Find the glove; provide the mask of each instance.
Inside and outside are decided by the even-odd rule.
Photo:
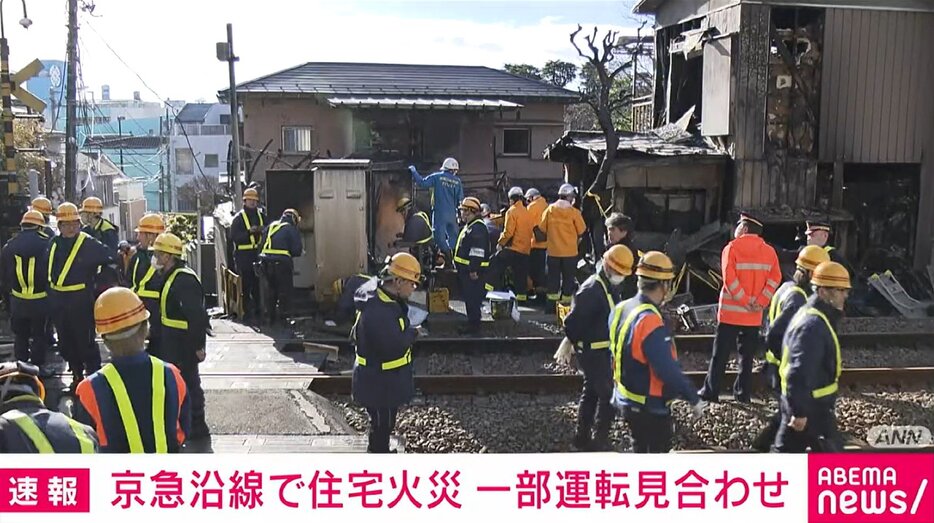
[[[408,170],[413,173],[416,173],[417,171],[417,170],[414,165],[410,165],[409,167],[408,165]]]
[[[708,403],[702,400],[692,406],[693,419],[700,419],[705,415],[705,411]]]
[[[570,365],[571,361],[571,357],[574,351],[573,345],[569,339],[565,337],[562,341],[558,349],[554,355],[554,359],[557,363],[565,365]]]

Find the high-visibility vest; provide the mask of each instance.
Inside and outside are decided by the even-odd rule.
[[[270,225],[268,233],[262,249],[261,254],[266,254],[290,256],[292,255],[287,249],[272,249],[272,241],[273,237],[287,222],[277,221]]]
[[[258,248],[258,246],[255,238],[252,234],[248,234],[250,242],[249,244],[237,244],[237,250],[254,250]],[[246,210],[242,210],[241,212],[246,230],[249,232],[251,224]],[[264,222],[262,214],[257,210],[257,214],[260,228],[264,226]]]
[[[482,219],[478,218],[463,228],[460,232],[457,239],[454,251],[453,262],[463,265],[470,265],[470,260],[461,256],[460,255],[460,247],[463,240],[471,228],[478,223],[485,227]],[[489,266],[489,260],[481,262],[480,266],[485,268]]]
[[[45,291],[39,292],[35,292],[35,287],[36,283],[35,276],[36,257],[28,257],[25,264],[28,268],[24,274],[24,258],[15,254],[15,270],[20,289],[11,289],[11,294],[16,297],[25,300],[35,300],[44,298],[48,295]]]
[[[167,299],[175,279],[179,273],[187,273],[198,279],[197,274],[188,267],[185,267],[174,270],[165,283],[161,292],[160,307],[161,322],[164,326],[182,330],[187,330],[188,326],[187,320],[183,319],[173,319],[168,316],[167,311]]]
[[[808,294],[797,285],[794,284],[784,288],[783,291],[781,287],[772,298],[770,304],[768,315],[768,319],[769,325],[772,325],[778,317],[785,300],[795,292],[799,293],[806,299]],[[771,351],[767,350],[765,354],[765,358],[767,362],[776,366],[780,365],[780,361]]]
[[[627,388],[623,374],[623,361],[625,354],[626,339],[630,329],[641,314],[647,310],[661,318],[661,314],[655,305],[648,303],[643,303],[634,308],[623,320],[622,315],[623,307],[615,307],[614,314],[610,329],[614,368],[614,379],[617,389],[621,395],[637,403],[644,405],[651,390],[645,391],[634,391]],[[618,334],[616,333],[621,321],[623,322]],[[671,351],[676,354],[673,346]]]
[[[29,415],[16,409],[13,409],[2,414],[2,418],[16,425],[31,442],[36,449],[38,453],[56,453],[53,446],[43,431]],[[78,442],[82,454],[95,454],[94,443],[84,431],[84,427],[76,421],[66,416],[66,419],[74,435]],[[13,402],[27,397],[20,396],[9,399],[8,402]]]
[[[137,275],[138,267],[141,259],[138,257],[134,265],[131,275],[131,289],[141,298],[159,299],[160,295],[160,291],[147,289],[147,285],[154,276],[156,272],[155,268],[151,264],[149,267],[144,276],[138,281],[134,281]]]
[[[600,340],[587,343],[580,341],[576,343],[576,347],[583,349],[588,347],[595,350],[603,349],[607,349],[611,347],[611,341],[609,340]],[[615,304],[607,283],[603,280],[602,276],[598,274],[595,278],[602,288],[607,300],[609,306],[609,310],[613,312]],[[612,329],[609,334],[612,336]]]
[[[384,371],[393,370],[412,363],[412,356],[411,347],[407,347],[403,356],[387,361],[380,363],[380,369]],[[357,311],[354,323],[351,330],[351,336],[356,342],[356,330],[361,317],[361,311]],[[390,303],[394,301],[381,289],[377,287],[377,296],[381,301]],[[362,366],[368,366],[368,359],[355,353],[355,360],[357,365]],[[401,331],[405,331],[405,324],[403,318],[399,316],[398,323]]]
[[[71,292],[83,290],[87,287],[84,283],[69,285],[63,285],[75,259],[85,239],[89,237],[86,233],[80,232],[64,264],[58,277],[53,279],[53,267],[57,245],[53,240],[51,247],[49,256],[48,277],[49,283],[51,288],[59,292]]]
[[[130,453],[144,453],[143,441],[134,409],[125,385],[116,367],[112,364],[107,364],[100,371],[111,388],[127,438]],[[168,453],[168,444],[165,426],[165,364],[157,358],[150,356],[152,368],[152,409],[151,414],[153,425],[153,433],[156,453]]]
[[[805,319],[807,315],[812,315],[817,316],[822,319],[831,335],[835,346],[836,366],[833,380],[830,384],[814,389],[811,393],[813,398],[817,399],[828,396],[837,392],[839,387],[839,378],[842,372],[842,357],[841,348],[838,337],[829,320],[824,313],[813,307],[807,307],[798,311],[792,321],[792,325],[788,328],[792,328]],[[781,383],[781,389],[783,394],[787,394],[787,376],[790,366],[790,353],[789,349],[786,345],[783,349],[782,358],[780,364],[779,371]]]

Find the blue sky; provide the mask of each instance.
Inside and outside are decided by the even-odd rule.
[[[338,61],[501,66],[505,63],[531,63],[539,66],[549,59],[579,60],[567,37],[577,24],[625,31],[638,25],[630,13],[631,0],[530,1],[264,0],[162,0],[155,2],[132,0],[96,0],[94,16],[81,13],[79,43],[85,96],[100,97],[101,84],[110,85],[112,99],[128,98],[138,90],[144,100],[215,100],[217,91],[227,86],[227,65],[215,58],[215,42],[226,39],[226,23],[233,23],[238,81],[245,81],[309,61]],[[34,25],[27,30],[8,21],[7,31],[11,52],[11,68],[16,70],[35,58],[64,60],[66,39],[66,0],[26,0]],[[19,19],[12,6],[18,4],[7,2],[8,17]]]

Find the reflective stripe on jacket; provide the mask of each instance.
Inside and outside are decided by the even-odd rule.
[[[763,313],[752,309],[753,303],[766,309],[781,282],[781,270],[775,250],[757,235],[747,234],[733,240],[723,249],[721,257],[721,267],[723,283],[720,293],[718,316],[718,322],[740,326],[761,326]]]
[[[617,305],[610,320],[610,333],[613,356],[613,367],[616,389],[614,393],[622,404],[640,407],[657,414],[668,414],[671,401],[680,396],[693,404],[698,401],[695,389],[684,375],[678,362],[675,344],[670,331],[665,325],[658,309],[642,293],[633,298]]]
[[[7,399],[0,407],[0,453],[96,453],[98,449],[97,436],[91,428],[68,417],[63,414],[46,409],[39,397],[29,394],[25,394]]]
[[[184,442],[190,426],[190,415],[186,384],[177,368],[157,358],[141,353],[136,355],[117,358],[79,384],[76,393],[90,422],[94,424],[99,435],[102,452],[115,453],[158,453],[177,452]]]
[[[86,233],[80,232],[77,237],[71,239],[58,236],[51,240],[48,261],[48,279],[51,290],[62,293],[81,291],[93,285],[94,279],[101,267],[114,262],[117,251],[109,249]]]
[[[302,250],[302,242],[297,227],[288,220],[278,220],[271,223],[266,232],[260,256],[264,258],[280,259],[284,258],[289,259],[293,257],[301,256]]]
[[[821,301],[815,293],[795,315],[786,333],[782,357],[780,365],[781,389],[795,417],[807,417],[812,412],[814,402],[834,402],[838,388],[839,378],[842,372],[842,355],[835,327],[842,314],[828,304]]]
[[[5,245],[0,253],[0,264],[3,289],[17,299],[40,303],[47,295],[48,279],[47,274],[48,266],[46,259],[49,239],[45,238],[38,229],[22,231],[18,234]]]
[[[464,226],[458,236],[453,256],[453,260],[459,269],[465,269],[471,272],[477,272],[481,269],[489,266],[489,253],[490,247],[489,232],[482,219],[478,218]]]
[[[231,224],[231,238],[237,251],[253,251],[259,249],[259,235],[251,233],[250,230],[254,225],[263,228],[265,225],[265,217],[263,213],[258,209],[242,209],[234,218]],[[254,219],[249,218],[251,214],[254,215]]]
[[[548,247],[548,255],[554,257],[578,257],[578,240],[587,230],[581,212],[565,200],[559,200],[549,205],[542,215],[538,225],[540,230],[547,235]]]
[[[505,216],[504,229],[498,240],[499,245],[522,254],[529,254],[531,250],[533,234],[533,228],[538,222],[534,220],[532,215],[525,206],[522,201],[517,201],[506,211]]]
[[[564,320],[565,334],[577,349],[584,350],[590,349],[595,350],[606,349],[610,347],[610,339],[609,326],[606,320],[610,315],[618,299],[618,292],[608,281],[603,272],[591,276],[583,283],[573,298],[570,311]]]

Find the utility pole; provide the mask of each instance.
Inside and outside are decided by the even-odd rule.
[[[166,164],[164,181],[165,179],[165,190],[166,196],[164,210],[170,212],[172,208],[172,204],[173,200],[172,195],[172,177],[171,150],[170,150],[172,131],[174,127],[173,123],[169,118],[169,110],[167,106],[165,110],[166,134],[165,144],[166,142]]]
[[[77,169],[76,162],[77,149],[76,132],[76,80],[77,58],[77,22],[78,0],[68,0],[68,27],[66,96],[67,100],[66,115],[66,147],[65,170],[65,197],[67,201],[74,202],[76,198],[76,173]]]
[[[122,121],[126,118],[123,116],[117,116],[118,126],[118,134],[120,142],[120,171],[123,172],[124,170],[124,155],[123,157],[124,146],[122,138]]]
[[[235,75],[235,63],[240,59],[235,56],[233,47],[232,24],[228,23],[226,27],[227,31],[227,43],[221,42],[217,44],[216,49],[218,60],[228,62],[229,72],[229,94],[232,154],[228,163],[228,179],[232,180],[233,196],[233,202],[235,209],[240,210],[242,203],[242,192],[240,174],[239,114]]]
[[[164,199],[164,172],[163,157],[160,151],[159,158],[160,162],[159,167],[159,208],[160,212],[165,210]],[[165,136],[164,121],[160,115],[160,143],[166,144]]]

